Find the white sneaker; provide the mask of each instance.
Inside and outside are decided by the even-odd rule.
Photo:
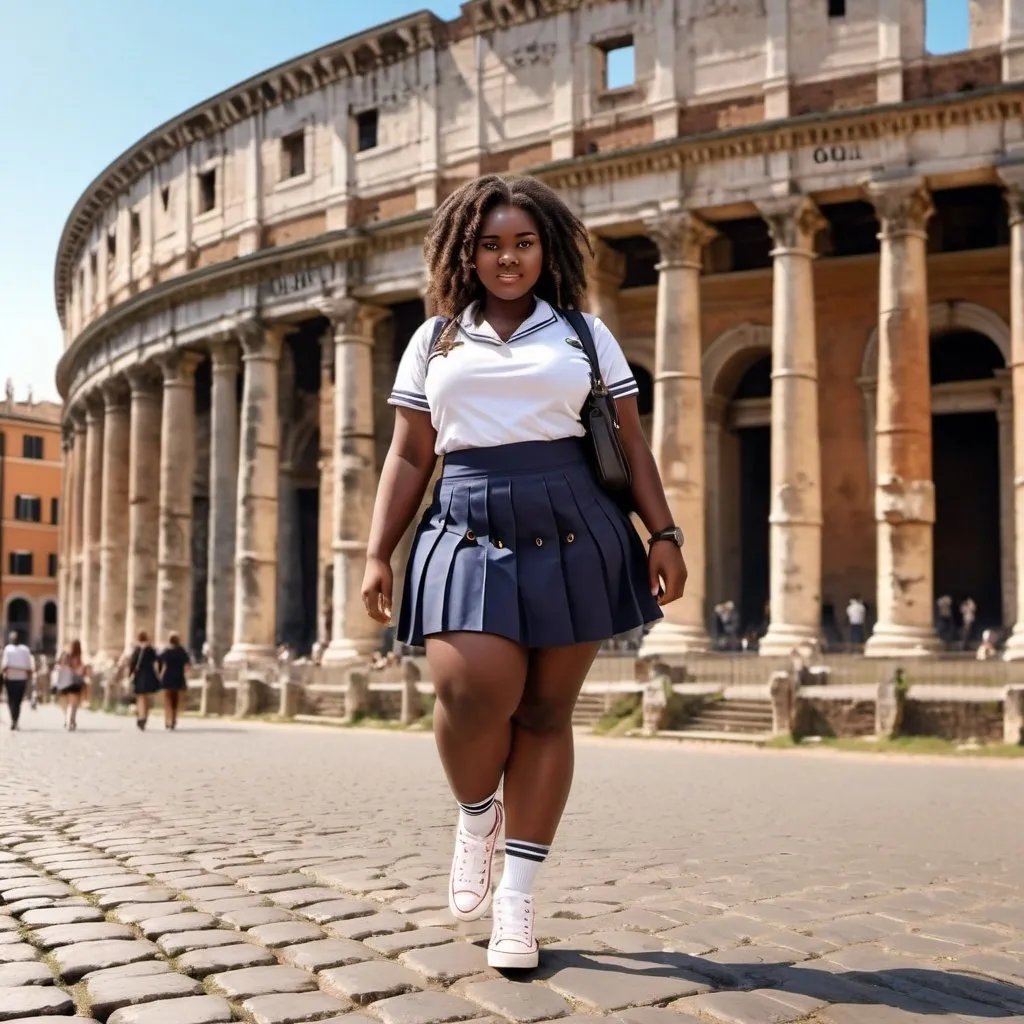
[[[493,926],[487,954],[488,967],[502,969],[535,969],[539,962],[539,948],[534,936],[535,913],[532,895],[501,889],[493,900]]]
[[[494,826],[487,837],[475,836],[460,826],[457,831],[449,888],[449,909],[457,920],[468,922],[476,921],[485,915],[492,902],[492,866],[496,843],[504,822],[504,814],[502,802],[495,800],[496,817]]]

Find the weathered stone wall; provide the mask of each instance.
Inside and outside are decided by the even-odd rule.
[[[844,737],[872,736],[875,731],[875,704],[871,701],[841,701],[814,699],[800,699],[797,703],[797,712],[794,732],[799,736]]]
[[[971,739],[989,743],[1001,743],[1003,739],[1003,710],[999,703],[966,703],[939,701],[918,701],[908,700],[905,705],[900,733],[909,736],[939,736],[947,739],[964,741]]]

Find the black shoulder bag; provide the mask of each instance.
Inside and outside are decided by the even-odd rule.
[[[588,438],[587,450],[599,484],[612,495],[621,507],[630,507],[632,475],[628,460],[619,436],[619,422],[615,402],[604,382],[592,333],[584,315],[579,310],[563,310],[562,315],[577,334],[590,364],[591,376],[591,391],[581,411],[581,419]]]

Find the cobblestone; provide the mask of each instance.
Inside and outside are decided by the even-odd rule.
[[[240,1017],[256,1024],[301,1024],[330,1017],[339,1024],[424,1024],[558,1021],[579,1024],[607,1014],[623,1024],[902,1024],[1024,1019],[1024,884],[1013,871],[1024,804],[1018,764],[949,763],[584,741],[579,744],[577,782],[554,852],[539,877],[537,934],[544,940],[539,970],[505,977],[485,966],[489,919],[468,925],[450,920],[445,892],[454,814],[429,737],[185,720],[172,745],[140,739],[129,721],[84,713],[73,745],[45,706],[19,744],[0,751],[0,1019],[75,1020],[71,986],[94,1017],[112,1024],[216,1024]],[[143,743],[154,779],[141,793],[123,787]],[[3,997],[17,992],[13,1018]],[[324,778],[354,780],[325,787]]]

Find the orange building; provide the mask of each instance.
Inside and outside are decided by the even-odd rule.
[[[25,401],[16,401],[12,383],[7,381],[5,398],[0,402],[0,608],[2,615],[4,640],[13,628],[33,650],[51,653],[56,649],[59,619],[58,564],[62,469],[61,405],[57,403],[33,401],[30,393]]]

